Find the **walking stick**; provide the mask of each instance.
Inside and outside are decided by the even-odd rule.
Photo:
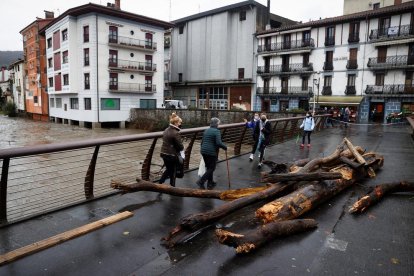
[[[229,190],[231,186],[230,181],[230,175],[229,166],[229,162],[227,154],[227,150],[225,152],[226,158],[227,168],[228,180],[228,184]]]

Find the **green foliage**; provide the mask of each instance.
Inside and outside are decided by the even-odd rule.
[[[8,117],[13,117],[17,116],[17,111],[16,113],[17,108],[16,104],[12,102],[8,102],[2,106],[2,110],[4,114],[10,116]]]

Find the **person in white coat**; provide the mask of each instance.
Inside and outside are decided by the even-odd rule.
[[[302,140],[301,148],[303,148],[305,143],[305,138],[307,135],[308,139],[308,149],[311,145],[311,139],[310,137],[313,130],[315,126],[314,118],[312,116],[310,112],[307,112],[306,117],[303,121],[300,127],[304,129]]]

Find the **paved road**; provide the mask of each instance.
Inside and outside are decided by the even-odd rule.
[[[407,127],[368,127],[351,127],[347,129],[329,129],[314,135],[312,148],[301,150],[294,140],[274,146],[268,150],[268,158],[278,162],[283,162],[309,157],[313,158],[330,154],[345,135],[355,144],[385,155],[385,165],[376,178],[361,183],[339,195],[305,216],[307,218],[315,218],[319,224],[317,230],[276,240],[249,256],[235,256],[234,249],[218,244],[213,232],[214,227],[223,227],[232,231],[239,232],[256,227],[258,222],[254,219],[254,212],[261,204],[245,208],[222,220],[187,243],[169,250],[160,245],[160,238],[166,235],[182,216],[192,213],[206,211],[223,203],[219,200],[209,199],[182,198],[146,192],[114,196],[74,207],[0,229],[0,254],[124,210],[134,211],[134,217],[57,246],[32,255],[0,268],[0,275],[360,275],[414,275],[414,198],[412,194],[399,194],[391,195],[362,215],[354,216],[347,213],[349,206],[372,185],[397,180],[412,180],[414,176],[414,145]],[[249,163],[246,156],[230,160],[233,188],[256,186],[260,171],[256,169],[257,161]],[[227,184],[226,163],[219,163],[216,176],[219,183],[218,188],[225,188]],[[176,184],[183,187],[195,187],[196,172],[190,172]]]

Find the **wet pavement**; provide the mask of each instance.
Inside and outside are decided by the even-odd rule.
[[[190,241],[173,249],[167,249],[160,245],[160,240],[176,225],[180,218],[188,214],[207,211],[224,203],[219,200],[211,199],[183,198],[147,192],[113,196],[53,213],[0,229],[0,254],[4,253],[124,210],[135,212],[133,217],[11,263],[0,268],[0,275],[359,275],[414,275],[414,195],[409,193],[388,195],[384,200],[361,215],[355,216],[347,213],[348,208],[373,185],[400,180],[413,180],[414,174],[414,143],[410,136],[411,131],[405,126],[351,126],[347,129],[333,128],[314,134],[311,149],[300,149],[296,141],[291,141],[268,148],[267,158],[277,162],[291,161],[308,157],[312,158],[329,155],[345,135],[355,144],[385,156],[384,168],[378,172],[377,177],[358,184],[325,203],[303,217],[316,219],[319,224],[316,230],[275,240],[248,256],[237,256],[233,248],[221,245],[216,241],[213,229],[218,226],[238,233],[255,228],[258,224],[254,217],[254,212],[262,203],[242,209],[206,229]],[[257,161],[250,163],[247,155],[230,160],[231,188],[257,186],[260,172],[256,167]],[[226,162],[221,162],[218,166],[215,176],[218,183],[217,189],[225,189],[227,185]],[[179,187],[195,187],[197,174],[195,170],[176,182]]]

